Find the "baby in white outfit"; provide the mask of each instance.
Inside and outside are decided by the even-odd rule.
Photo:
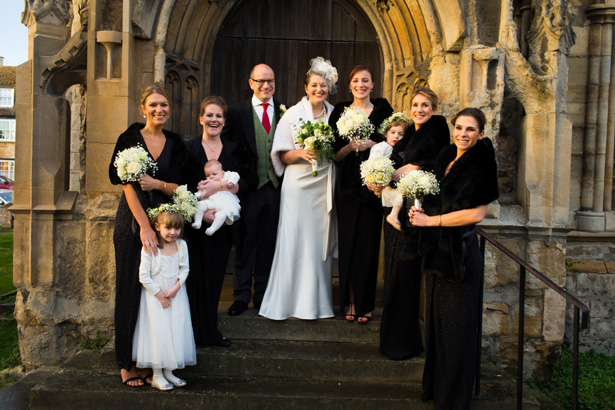
[[[216,209],[214,220],[209,228],[204,232],[209,236],[213,235],[225,222],[229,225],[239,219],[241,209],[237,195],[231,192],[222,190],[208,197],[205,197],[205,191],[199,190],[197,194],[199,201],[197,210],[192,227],[196,229],[200,229],[204,212],[210,209]],[[226,182],[227,187],[231,189],[237,184],[240,178],[238,173],[231,171],[223,171],[221,162],[214,160],[210,160],[205,164],[204,169],[207,180]]]

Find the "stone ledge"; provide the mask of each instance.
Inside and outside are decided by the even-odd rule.
[[[611,262],[593,261],[571,260],[567,259],[565,263],[566,263],[566,270],[569,272],[597,273],[605,274],[608,273],[615,273],[615,262]]]

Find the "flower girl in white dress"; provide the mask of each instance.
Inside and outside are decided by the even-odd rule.
[[[196,364],[196,350],[192,328],[189,304],[184,284],[189,272],[189,264],[187,244],[180,238],[184,224],[184,219],[174,205],[164,204],[158,208],[148,211],[152,225],[157,235],[159,251],[156,255],[151,255],[142,249],[139,279],[143,285],[137,322],[133,340],[133,359],[139,368],[152,368],[153,372],[152,387],[163,391],[185,386],[187,382],[173,375],[173,370]]]

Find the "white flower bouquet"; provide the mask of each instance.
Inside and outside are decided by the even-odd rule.
[[[397,185],[397,189],[405,198],[414,198],[414,205],[416,209],[420,209],[422,205],[422,199],[427,195],[434,195],[440,192],[439,184],[434,174],[430,172],[419,170],[411,171],[403,175]]]
[[[154,174],[157,169],[157,163],[150,157],[145,149],[140,145],[138,145],[118,152],[114,161],[114,165],[117,169],[118,176],[123,183],[136,182],[149,170],[153,170]]]
[[[367,115],[359,108],[354,108],[349,106],[345,108],[345,110],[336,124],[339,134],[346,139],[358,141],[363,140],[369,140],[370,136],[375,131],[375,127],[370,121]],[[358,150],[356,150],[354,155],[358,155]]]
[[[376,156],[374,157],[362,162],[360,166],[360,171],[362,179],[364,185],[375,186],[384,186],[388,185],[395,170],[392,161],[388,158],[381,156]]]
[[[332,144],[334,139],[333,129],[326,123],[319,121],[304,121],[300,118],[300,122],[296,127],[298,133],[295,138],[296,143],[306,150],[313,150],[318,151],[318,158],[312,164],[312,176],[318,176],[318,162],[323,159],[332,159],[334,156]]]
[[[154,219],[160,214],[166,212],[176,212],[182,215],[186,222],[191,222],[193,217],[197,210],[198,204],[198,200],[197,195],[187,190],[187,185],[183,185],[176,188],[173,195],[173,203],[166,203],[162,204],[156,208],[148,209],[147,212],[150,219]]]

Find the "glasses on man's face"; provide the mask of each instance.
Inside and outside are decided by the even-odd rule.
[[[275,83],[275,79],[251,79],[252,81],[256,83],[259,87],[264,85],[266,83],[270,85],[274,85]]]

